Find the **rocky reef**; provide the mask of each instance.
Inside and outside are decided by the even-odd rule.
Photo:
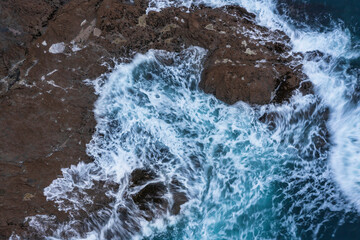
[[[239,7],[231,6],[215,9],[196,5],[192,9],[166,8],[159,12],[146,12],[148,4],[146,1],[92,0],[60,0],[56,1],[38,0],[6,0],[0,2],[0,42],[1,48],[0,77],[0,183],[0,239],[7,239],[14,231],[19,233],[28,231],[25,217],[40,214],[55,215],[59,222],[66,220],[67,214],[58,211],[55,204],[46,200],[42,190],[61,174],[61,168],[68,167],[81,161],[92,161],[86,154],[86,145],[90,140],[96,124],[92,111],[96,96],[93,89],[84,80],[93,79],[108,71],[118,61],[128,61],[137,53],[144,53],[151,49],[159,49],[178,52],[189,46],[199,46],[208,50],[204,65],[200,87],[206,92],[229,104],[243,101],[253,104],[282,103],[290,98],[294,90],[298,89],[304,93],[311,92],[311,85],[307,82],[301,82],[306,78],[301,71],[300,61],[303,56],[292,52],[288,37],[282,32],[269,30],[256,24],[254,15]],[[164,205],[161,195],[165,192],[164,187],[160,184],[148,187],[132,198],[134,203],[142,207],[144,199],[153,197],[160,207]],[[179,212],[179,206],[187,200],[184,196],[179,196],[179,202],[172,207],[174,215]],[[132,174],[134,184],[143,181],[139,177],[144,170],[138,170]]]

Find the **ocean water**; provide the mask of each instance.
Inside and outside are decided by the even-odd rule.
[[[63,169],[63,176],[55,180],[44,192],[47,199],[55,201],[61,210],[68,211],[74,220],[59,226],[51,216],[29,217],[30,224],[49,239],[306,239],[360,239],[360,145],[359,60],[360,54],[359,35],[359,2],[349,1],[251,0],[229,0],[174,1],[154,0],[149,3],[149,10],[157,10],[169,6],[188,6],[201,3],[214,7],[230,4],[238,4],[256,15],[258,23],[269,28],[282,30],[290,36],[294,51],[304,53],[303,69],[315,88],[315,94],[306,96],[296,93],[288,104],[281,105],[251,106],[241,101],[230,107],[210,95],[204,94],[198,87],[203,60],[207,50],[194,46],[177,53],[151,50],[146,55],[137,55],[130,64],[119,63],[110,74],[104,75],[92,82],[99,97],[94,108],[97,123],[96,132],[87,147],[88,154],[96,160],[92,164],[81,163],[68,169]],[[177,199],[171,192],[175,182],[176,190],[188,199],[176,216],[172,215],[170,207],[161,208],[161,203],[149,201],[146,207],[151,210],[151,218],[134,205],[129,196],[139,193],[148,184],[160,184],[164,198],[171,204]],[[131,182],[131,172],[141,167],[156,176],[150,181],[134,187]],[[102,191],[96,193],[113,200],[97,208],[97,199],[91,190],[96,188],[98,181],[103,183]],[[265,112],[277,115],[274,130],[258,120]],[[51,233],[45,231],[47,225],[55,225],[57,230]],[[88,216],[79,223],[76,217],[85,212]],[[310,51],[320,51],[324,54],[315,56]]]

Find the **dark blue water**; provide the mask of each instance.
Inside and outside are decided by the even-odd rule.
[[[291,18],[292,18],[307,25],[311,25],[319,27],[331,27],[332,24],[337,23],[344,24],[344,27],[348,27],[354,36],[360,37],[360,1],[354,0],[345,0],[341,1],[333,0],[279,0],[277,4],[280,12],[283,13],[287,12]]]
[[[356,0],[340,0],[342,1],[334,0],[278,0],[277,5],[278,10],[281,15],[285,15],[293,20],[296,27],[311,27],[321,32],[330,30],[339,25],[343,29],[350,32],[351,35],[352,47],[360,51],[360,1]],[[360,67],[360,58],[351,60],[352,69]]]
[[[306,29],[310,28],[318,32],[325,32],[330,31],[335,28],[339,28],[346,32],[350,32],[351,45],[350,49],[355,52],[360,50],[360,1],[356,0],[278,0],[277,7],[279,14],[286,18],[289,18],[296,28],[301,29]],[[319,238],[324,239],[360,239],[360,219],[357,213],[351,213],[346,215],[342,225],[335,221],[329,221],[323,229],[324,234]],[[357,80],[354,86],[351,98],[354,104],[354,108],[358,108],[359,104],[360,82],[360,58],[356,57],[349,59],[337,59],[334,68],[339,67],[340,71],[344,70],[348,76],[352,76]],[[331,234],[331,229],[338,229]],[[303,236],[304,239],[311,239],[311,237],[307,237]],[[342,65],[347,65],[347,67],[342,67]],[[345,121],[343,124],[347,124]]]

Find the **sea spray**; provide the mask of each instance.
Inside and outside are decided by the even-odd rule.
[[[101,239],[139,237],[155,238],[160,237],[192,239],[213,238],[295,238],[303,234],[316,235],[323,224],[322,219],[325,213],[327,219],[343,216],[348,210],[332,183],[326,161],[326,151],[319,150],[313,140],[317,137],[324,138],[321,116],[324,110],[313,95],[303,96],[298,92],[289,103],[281,106],[253,107],[241,102],[230,107],[198,89],[203,58],[205,51],[199,48],[190,48],[178,54],[159,51],[151,51],[145,55],[139,55],[129,64],[121,64],[109,74],[97,80],[94,85],[99,97],[95,107],[95,113],[98,124],[94,138],[88,146],[88,153],[96,159],[94,163],[77,165],[63,171],[63,178],[56,179],[45,191],[45,195],[76,218],[80,210],[86,211],[97,202],[85,191],[94,187],[97,181],[120,184],[116,191],[110,189],[104,193],[114,198],[113,202],[107,207],[89,214],[89,220],[83,222],[90,233],[80,233],[76,238],[90,236]],[[172,216],[169,210],[157,212],[157,205],[152,206],[156,217],[147,222],[145,213],[130,201],[127,196],[142,189],[129,189],[131,172],[139,168],[150,169],[158,175],[154,182],[168,182],[176,178],[188,200],[181,207],[180,215]],[[270,132],[267,125],[257,120],[266,112],[277,113],[276,128]],[[124,208],[130,217],[125,222],[118,208]],[[60,239],[65,230],[58,229],[53,235]],[[163,58],[173,58],[173,64],[164,64]],[[175,201],[167,192],[164,197],[170,202]],[[336,209],[343,214],[334,214],[328,209]],[[133,225],[123,225],[127,222]],[[307,233],[301,233],[305,228]]]
[[[173,1],[163,0],[165,1],[150,1],[149,10],[158,10],[171,5],[187,7],[191,4],[203,4],[213,7],[235,4],[243,7],[256,15],[257,23],[271,29],[284,31],[290,37],[294,52],[301,52],[306,56],[303,62],[303,69],[313,84],[316,92],[320,97],[320,106],[329,109],[329,118],[326,123],[331,136],[332,147],[329,151],[329,156],[324,159],[330,168],[329,177],[335,181],[339,188],[356,207],[360,210],[359,179],[359,150],[358,143],[360,139],[359,124],[359,107],[351,101],[358,96],[359,69],[353,67],[352,63],[360,58],[359,42],[345,26],[342,21],[332,20],[328,26],[322,26],[315,21],[315,26],[306,25],[305,21],[297,22],[289,17],[285,7],[283,15],[278,14],[276,1],[268,0],[259,0],[255,1],[243,0]],[[316,57],[312,57],[311,51],[318,51],[322,53]]]

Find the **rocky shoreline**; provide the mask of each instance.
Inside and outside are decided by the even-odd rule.
[[[306,78],[301,71],[301,54],[290,54],[291,50],[288,37],[283,32],[275,32],[255,24],[255,17],[242,8],[233,6],[214,9],[198,6],[191,9],[167,8],[159,12],[146,13],[147,1],[89,0],[71,0],[45,1],[7,0],[0,3],[0,20],[2,55],[0,66],[0,180],[3,184],[0,188],[0,239],[7,239],[14,232],[27,237],[28,229],[25,217],[44,214],[56,217],[58,222],[66,221],[67,213],[57,211],[55,203],[46,201],[42,190],[61,174],[61,169],[82,161],[87,162],[92,161],[86,154],[86,146],[95,130],[95,120],[92,112],[96,96],[92,87],[86,84],[83,80],[96,78],[108,71],[114,65],[114,61],[129,61],[137,53],[144,53],[151,49],[159,49],[178,52],[190,46],[199,46],[208,50],[200,87],[207,93],[212,94],[229,105],[241,100],[253,104],[281,103],[289,99],[296,88],[305,93],[311,92],[311,84],[301,81]],[[148,194],[158,195],[151,188]],[[186,201],[179,196],[179,205]]]

